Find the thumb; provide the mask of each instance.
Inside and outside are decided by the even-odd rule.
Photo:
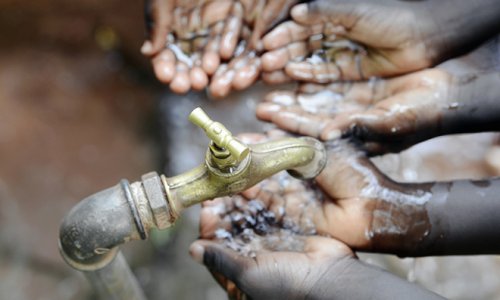
[[[355,5],[354,1],[338,0],[329,1],[321,0],[313,1],[307,3],[296,5],[291,11],[292,18],[298,23],[304,25],[308,25],[315,24],[322,21],[330,21],[335,24],[343,26],[347,28],[351,28],[358,18],[359,12],[357,8],[360,5]]]
[[[167,36],[170,32],[170,28],[172,20],[174,7],[174,0],[149,0],[145,2],[146,29],[148,30],[151,40],[146,42],[141,49],[142,54],[150,56],[157,54],[160,50],[164,48],[167,41]]]
[[[211,272],[215,272],[221,274],[228,279],[234,282],[238,287],[240,285],[242,277],[242,273],[250,263],[249,258],[244,257],[236,252],[227,248],[216,242],[205,240],[197,240],[190,247],[190,253],[194,260],[205,265]]]

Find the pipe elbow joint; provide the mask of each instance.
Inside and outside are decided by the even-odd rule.
[[[125,179],[120,184],[92,195],[79,202],[65,217],[60,227],[59,244],[61,255],[68,264],[74,268],[83,271],[93,271],[102,268],[115,258],[119,245],[129,241],[142,238],[134,221],[134,210],[130,190],[130,186]]]

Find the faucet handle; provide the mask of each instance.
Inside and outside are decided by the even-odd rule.
[[[232,135],[230,131],[224,127],[221,123],[212,121],[209,116],[199,107],[195,108],[189,116],[189,120],[196,125],[204,130],[208,137],[220,148],[227,149],[236,160],[239,161],[243,160],[249,153],[249,147],[235,139]]]

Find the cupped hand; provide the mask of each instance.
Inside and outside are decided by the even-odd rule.
[[[334,139],[341,136],[352,135],[361,141],[365,150],[372,154],[378,154],[390,152],[398,152],[419,142],[439,135],[443,115],[454,109],[458,101],[455,96],[451,96],[454,92],[453,76],[444,70],[430,69],[391,79],[380,79],[363,82],[333,83],[325,85],[309,84],[302,84],[297,91],[278,91],[268,94],[265,101],[257,106],[257,118],[272,122],[281,128],[297,134],[308,135],[326,140]]]
[[[336,140],[326,144],[328,156],[327,165],[314,182],[297,180],[284,173],[280,173],[258,184],[234,198],[226,198],[212,202],[205,202],[201,217],[201,237],[207,239],[217,237],[216,230],[221,228],[230,233],[243,233],[245,228],[237,226],[257,225],[250,222],[237,223],[235,228],[233,211],[245,212],[250,209],[247,201],[258,201],[263,209],[270,212],[273,218],[271,223],[265,223],[266,232],[273,235],[262,235],[254,230],[251,236],[257,238],[250,248],[242,247],[244,253],[251,253],[254,246],[258,250],[274,245],[263,237],[280,236],[280,240],[285,241],[289,233],[302,236],[317,235],[329,236],[339,240],[356,250],[396,253],[405,253],[420,242],[428,232],[429,226],[425,204],[430,196],[427,186],[403,184],[395,182],[380,172],[371,162],[361,150],[347,140]],[[241,240],[235,239],[231,240],[232,246],[246,244],[244,235]],[[245,216],[239,215],[236,220],[248,220]]]
[[[215,73],[220,64],[221,57],[231,57],[237,42],[242,24],[242,8],[240,3],[234,3],[230,0],[202,0],[192,1],[170,0],[151,0],[146,2],[146,21],[150,24],[151,40],[146,41],[141,50],[143,54],[151,57],[155,73],[158,79],[165,84],[169,84],[173,92],[184,93],[191,89],[200,90],[206,87],[209,82],[209,76]]]
[[[147,6],[146,20],[151,32],[151,40],[146,41],[142,48],[143,54],[152,57],[152,61],[157,78],[165,84],[169,84],[173,92],[184,93],[191,89],[200,90],[208,86],[212,95],[218,98],[226,96],[232,89],[241,90],[255,82],[260,74],[260,59],[259,55],[262,49],[261,37],[273,26],[288,16],[290,8],[297,0],[264,1],[200,0],[196,1],[164,0],[150,0]]]
[[[253,299],[306,299],[332,283],[335,276],[343,272],[347,266],[356,261],[352,252],[347,246],[335,240],[322,237],[309,237],[304,240],[305,245],[303,251],[299,252],[281,251],[259,252],[252,258],[244,256],[216,242],[208,240],[199,240],[191,245],[190,252],[195,260],[206,265],[209,270],[217,276],[219,282],[228,292],[232,299],[243,299],[241,292]]]
[[[373,76],[384,77],[403,74],[422,69],[434,65],[438,59],[439,45],[434,40],[439,29],[430,18],[427,4],[423,2],[395,1],[335,0],[321,0],[297,5],[291,11],[293,20],[280,24],[263,38],[264,47],[268,52],[263,55],[262,66],[265,72],[282,72],[296,80],[318,83],[326,83],[344,80],[359,80],[369,78]]]
[[[248,87],[256,81],[261,74],[261,55],[263,48],[262,38],[272,27],[288,18],[291,7],[299,1],[297,0],[262,0],[258,1],[250,0],[240,0],[243,7],[244,15],[244,25],[240,37],[237,48],[232,58],[228,62],[222,64],[212,78],[209,88],[212,95],[217,98],[225,97],[229,94],[231,90],[242,90]],[[273,83],[272,79],[266,81]]]

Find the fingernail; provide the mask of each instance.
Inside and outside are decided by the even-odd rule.
[[[189,250],[190,254],[195,261],[201,264],[203,264],[204,248],[204,247],[197,242],[195,242],[190,246]]]
[[[305,80],[309,80],[313,78],[312,73],[310,69],[307,64],[301,63],[291,62],[286,65],[286,66],[285,70],[288,75],[297,79]]]
[[[327,140],[332,140],[337,139],[341,137],[341,131],[337,129],[336,130],[332,130],[325,134],[324,139]]]
[[[141,48],[141,50],[140,50],[142,54],[149,54],[151,53],[153,49],[152,44],[150,41],[145,41]]]
[[[261,109],[265,112],[275,112],[280,110],[281,108],[281,106],[277,104],[266,103],[262,103],[259,107]]]
[[[292,8],[291,12],[292,18],[296,19],[300,19],[307,14],[308,11],[307,4],[299,4]]]

